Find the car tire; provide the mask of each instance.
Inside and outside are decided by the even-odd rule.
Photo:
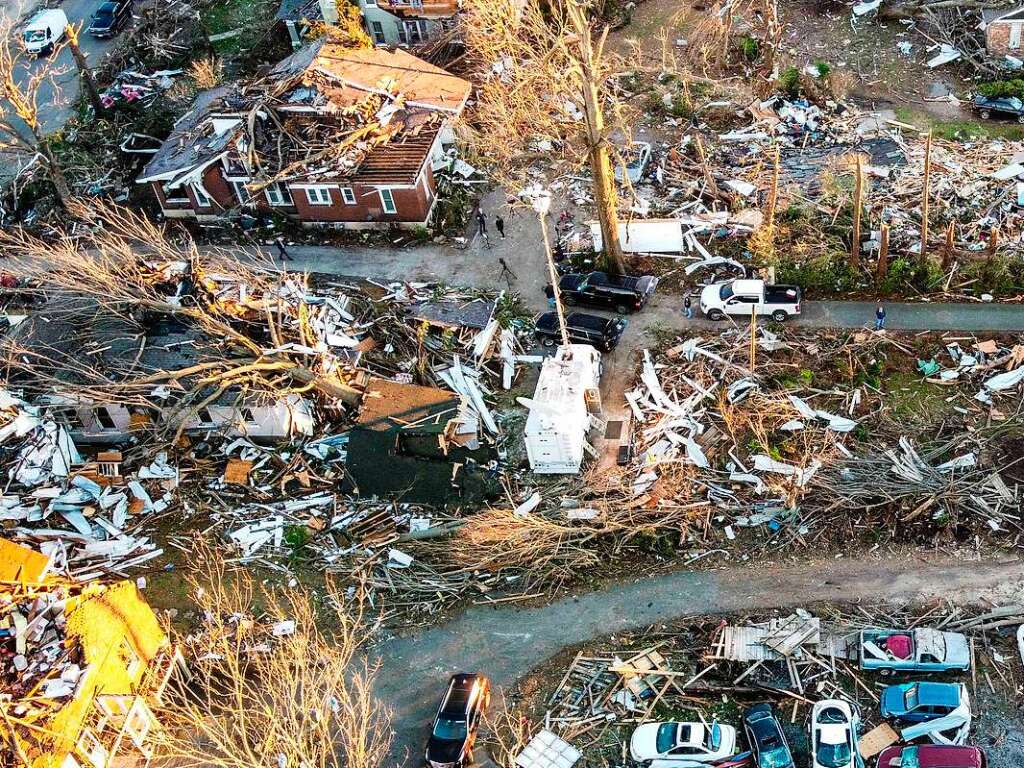
[[[543,347],[550,348],[556,346],[556,340],[552,337],[545,336],[541,340],[541,344]]]
[[[1024,124],[1024,114],[1019,114],[1017,117],[1017,122],[1021,124]]]
[[[983,119],[988,119],[992,116],[990,111],[986,109],[983,109],[979,111],[979,116]]]
[[[568,295],[562,297],[563,304],[570,306],[574,306],[578,303],[575,297]]]
[[[615,313],[621,315],[627,314],[630,310],[626,305],[622,304],[615,304]]]
[[[721,310],[715,309],[711,309],[707,314],[708,318],[713,321],[720,321],[724,319],[725,315]]]
[[[891,677],[893,674],[893,670],[888,668],[881,668],[878,670],[880,677]]]
[[[788,318],[788,313],[783,310],[777,310],[772,313],[772,319],[776,322],[780,323],[785,322]]]

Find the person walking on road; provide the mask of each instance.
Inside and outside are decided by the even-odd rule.
[[[281,262],[285,262],[290,258],[285,248],[284,241],[283,237],[278,236],[275,240],[275,243]]]
[[[690,294],[686,294],[684,298],[683,307],[685,315],[687,319],[693,319],[693,315],[692,300]]]
[[[476,217],[478,230],[478,234],[484,241],[489,248],[489,241],[487,233],[486,217],[481,207],[477,213]]]
[[[884,329],[886,314],[886,310],[882,304],[878,304],[875,314],[875,330],[878,331]]]
[[[498,215],[495,220],[495,225],[501,239],[504,240],[505,238],[505,223],[502,217]]]

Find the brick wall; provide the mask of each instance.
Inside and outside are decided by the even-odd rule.
[[[1022,28],[1021,46],[1024,46],[1024,21],[1014,21],[991,23],[986,30],[986,48],[990,55],[1002,57],[1008,54],[1021,58],[1024,53],[1024,47],[1019,47],[1015,49],[1010,48],[1011,28],[1016,25]]]
[[[414,188],[395,188],[391,190],[397,213],[385,215],[377,188],[372,186],[352,184],[356,199],[355,204],[345,204],[340,187],[329,188],[331,199],[330,205],[314,205],[309,202],[304,188],[292,188],[291,193],[294,201],[297,218],[303,222],[315,223],[319,222],[364,224],[368,222],[421,223],[428,217],[433,199],[432,184],[428,183],[425,190],[422,182]]]

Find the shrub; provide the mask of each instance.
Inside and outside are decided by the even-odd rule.
[[[740,49],[745,59],[750,62],[756,61],[760,55],[760,45],[757,39],[750,36],[744,36],[740,43]]]
[[[831,71],[830,65],[826,61],[818,59],[812,64],[818,73],[819,77],[823,79],[828,77]]]
[[[982,260],[968,262],[962,269],[963,276],[969,280],[975,281],[972,286],[977,293],[988,292],[996,296],[1013,296],[1024,292],[1024,259],[1016,257],[998,256],[993,256]]]
[[[978,92],[983,96],[990,98],[1002,98],[1015,97],[1024,99],[1024,79],[1014,79],[983,83],[978,86]]]
[[[797,261],[789,257],[782,257],[776,269],[776,278],[779,283],[796,284],[806,293],[821,295],[828,295],[836,292],[840,293],[852,290],[860,285],[860,275],[851,265],[846,254],[832,253]]]
[[[790,66],[783,70],[780,74],[777,81],[777,86],[780,91],[791,98],[796,98],[800,92],[800,71],[794,66]]]
[[[923,262],[916,258],[899,257],[890,262],[888,272],[881,285],[882,290],[887,293],[900,293],[909,288],[924,293],[932,291],[941,283],[945,276],[940,266],[929,260]]]

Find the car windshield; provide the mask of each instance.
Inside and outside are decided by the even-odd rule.
[[[95,21],[104,22],[109,21],[112,17],[112,11],[108,8],[102,7],[95,12],[94,17]]]
[[[842,768],[849,764],[852,754],[849,743],[833,744],[827,744],[823,743],[818,746],[816,754],[816,759],[818,763],[826,768]]]
[[[731,284],[724,284],[721,288],[719,293],[720,299],[725,300],[733,296],[734,294],[733,289]]]
[[[29,43],[41,42],[41,41],[45,40],[45,34],[43,30],[31,30],[24,33],[24,40]]]
[[[903,748],[900,756],[901,760],[899,764],[900,768],[921,768],[918,755],[918,747],[914,746]]]
[[[442,717],[438,719],[433,730],[433,735],[437,738],[447,740],[460,740],[466,738],[468,734],[467,722],[463,721],[447,719]]]
[[[721,734],[721,728],[717,722],[714,722],[706,734],[705,741],[705,747],[712,751],[717,751],[721,745],[722,741]]]
[[[918,690],[917,686],[912,686],[906,690],[904,697],[904,705],[905,711],[913,711],[918,705],[919,700],[918,695]]]
[[[675,723],[665,723],[659,726],[656,737],[656,749],[659,754],[667,753],[676,746],[676,738],[678,725]]]

